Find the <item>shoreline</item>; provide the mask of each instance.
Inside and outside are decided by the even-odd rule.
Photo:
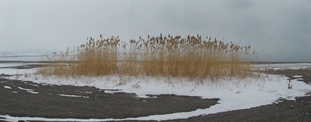
[[[113,98],[111,95],[92,87],[59,86],[53,85],[39,84],[28,81],[22,82],[15,80],[10,80],[2,78],[0,81],[1,98],[0,99],[1,104],[0,115],[6,115],[10,111],[12,116],[26,116],[56,118],[116,118],[137,117],[139,116],[180,112],[195,110],[199,108],[207,108],[216,104],[217,104],[218,99],[202,99],[194,97],[167,95],[156,96],[156,99],[148,98],[137,98],[135,95],[126,93],[117,93],[113,94]],[[280,102],[253,108],[230,111],[213,114],[197,116],[186,119],[168,120],[173,122],[194,121],[273,121],[311,121],[311,92],[308,96],[294,98],[297,100],[279,100]],[[288,77],[296,75],[302,75],[303,80],[300,81],[311,84],[311,78],[309,74],[310,69],[300,70],[289,69],[287,70],[272,70],[268,72],[272,74],[284,75]],[[22,94],[15,94],[3,88],[12,84],[16,86],[11,88]],[[98,110],[99,103],[105,103],[106,108],[103,110],[111,110],[116,109],[116,112]],[[88,96],[92,102],[82,97],[65,97],[58,94]],[[27,88],[33,88],[33,92],[39,92],[39,94],[29,94],[29,91],[18,88],[19,87],[23,88],[23,86]],[[88,90],[92,90],[92,95],[86,92],[80,93],[76,92],[77,88],[88,92]],[[105,117],[100,114],[102,112],[106,112]],[[47,103],[49,108],[43,108]],[[194,102],[190,106],[189,101]],[[86,105],[91,105],[94,104],[94,106],[83,106]],[[10,84],[5,85],[5,81]],[[162,109],[162,113],[158,111]],[[110,106],[114,109],[109,109]],[[35,113],[32,115],[28,113]],[[95,98],[96,95],[99,98]],[[39,103],[45,103],[44,105]],[[70,104],[74,104],[71,107]],[[179,106],[171,107],[175,105]]]

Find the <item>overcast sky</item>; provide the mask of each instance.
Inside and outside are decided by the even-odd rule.
[[[77,46],[86,42],[86,38],[91,36],[98,40],[100,34],[105,33],[105,37],[109,37],[112,35],[120,36],[121,40],[138,39],[141,35],[144,39],[148,35],[157,36],[161,33],[165,35],[169,34],[186,36],[199,34],[203,36],[209,36],[221,39],[225,38],[226,43],[231,41],[243,45],[251,45],[253,49],[259,52],[259,60],[267,60],[270,53],[270,61],[292,61],[311,62],[310,50],[311,46],[310,29],[311,4],[310,0],[302,0],[297,2],[296,0],[278,1],[270,1],[256,0],[250,1],[228,0],[222,1],[210,0],[188,1],[150,0],[146,2],[142,0],[136,1],[108,1],[104,2],[71,0],[66,2],[46,0],[32,0],[27,2],[23,1],[1,0],[1,54],[20,53],[43,53],[64,50],[68,47]]]

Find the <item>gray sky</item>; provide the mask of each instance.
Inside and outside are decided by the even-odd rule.
[[[126,41],[130,39],[138,39],[140,35],[145,39],[148,34],[152,36],[157,36],[161,33],[165,35],[169,34],[186,36],[199,34],[203,36],[209,36],[221,39],[225,38],[226,43],[231,41],[243,45],[251,45],[253,50],[259,51],[259,60],[267,60],[270,53],[270,61],[298,61],[302,62],[311,61],[310,50],[311,46],[310,29],[311,4],[310,0],[305,0],[269,1],[258,0],[248,1],[230,0],[221,1],[209,0],[185,1],[153,0],[145,1],[141,0],[137,1],[106,1],[104,2],[80,0],[61,1],[41,0],[23,1],[1,0],[1,54],[20,53],[43,53],[64,50],[68,47],[77,46],[86,42],[86,38],[91,36],[98,40],[100,34],[105,33],[105,37],[110,37],[111,35],[120,36],[121,40]]]

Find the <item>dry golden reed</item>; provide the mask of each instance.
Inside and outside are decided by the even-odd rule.
[[[209,37],[203,39],[200,35],[183,37],[179,35],[175,36],[164,36],[161,34],[156,37],[150,37],[149,34],[147,39],[140,38],[137,40],[130,40],[128,43],[120,41],[119,37],[111,36],[110,38],[104,39],[102,35],[100,35],[100,39],[89,38],[87,43],[74,48],[70,51],[69,47],[65,52],[54,53],[53,58],[49,59],[54,61],[51,67],[45,67],[38,70],[37,73],[44,76],[55,75],[61,77],[97,76],[101,76],[115,74],[126,76],[140,76],[185,77],[194,80],[202,80],[208,78],[213,81],[221,78],[236,77],[241,78],[252,77],[251,64],[253,55],[256,55],[256,52],[250,50],[251,46],[241,46],[232,42],[226,44],[224,41]]]

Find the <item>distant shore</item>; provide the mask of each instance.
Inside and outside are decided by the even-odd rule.
[[[31,61],[15,60],[2,60],[0,55],[0,63],[49,63],[58,62],[62,62],[67,63],[74,62],[76,61],[54,61],[52,60],[53,61],[45,60],[41,61],[37,61],[33,60],[35,61]],[[251,62],[251,64],[279,64],[294,63],[311,63],[311,62],[282,62],[278,61],[274,62],[270,62],[262,61],[263,62],[257,61],[253,61],[255,62]],[[40,56],[33,56],[36,57],[42,57]],[[121,62],[123,61],[118,61]]]

